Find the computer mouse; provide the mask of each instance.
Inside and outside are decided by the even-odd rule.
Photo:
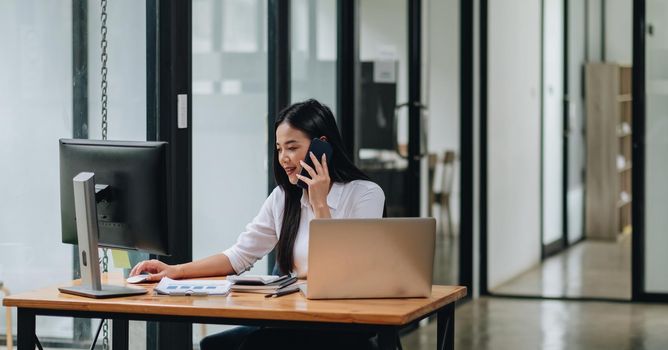
[[[129,283],[134,284],[138,283],[145,282],[150,275],[148,274],[139,274],[141,275],[137,275],[129,277],[125,280]]]

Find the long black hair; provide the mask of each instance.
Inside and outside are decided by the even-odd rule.
[[[330,181],[346,183],[355,180],[369,180],[369,177],[353,164],[346,154],[336,121],[331,111],[328,107],[313,99],[293,104],[280,112],[275,122],[275,131],[282,123],[288,123],[291,127],[306,133],[310,139],[317,138],[324,136],[333,149],[332,157],[327,159]],[[273,165],[275,180],[285,193],[285,202],[281,230],[277,247],[277,262],[280,269],[283,273],[289,273],[293,267],[293,252],[300,221],[302,189],[290,182],[278,159],[278,150],[274,149]]]

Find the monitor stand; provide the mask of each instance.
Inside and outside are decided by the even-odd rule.
[[[73,178],[75,209],[81,278],[81,285],[71,286],[58,288],[60,292],[93,298],[105,298],[146,294],[147,290],[143,288],[101,284],[101,275],[99,265],[98,242],[98,225],[95,194],[95,182],[94,173],[82,172]]]

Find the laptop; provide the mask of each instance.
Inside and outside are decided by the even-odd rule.
[[[382,219],[315,219],[310,222],[310,229],[307,284],[301,286],[302,293],[309,299],[393,298],[429,297],[431,293],[435,243],[435,233],[436,223],[434,218],[384,218]]]

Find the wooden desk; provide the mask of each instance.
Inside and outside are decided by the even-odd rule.
[[[3,305],[18,308],[18,350],[35,349],[35,316],[59,316],[89,318],[105,318],[113,320],[113,344],[115,349],[128,349],[128,320],[134,320],[245,325],[278,326],[283,327],[360,330],[378,332],[381,349],[397,349],[398,330],[416,321],[437,313],[437,338],[438,349],[454,349],[454,302],[464,297],[467,292],[465,287],[453,286],[433,286],[431,298],[338,300],[308,300],[298,293],[276,298],[265,298],[260,294],[231,292],[228,296],[161,296],[152,294],[154,285],[142,285],[150,291],[147,295],[106,299],[92,299],[59,293],[57,286],[13,295],[3,299]],[[122,284],[122,279],[112,279],[110,283]]]

